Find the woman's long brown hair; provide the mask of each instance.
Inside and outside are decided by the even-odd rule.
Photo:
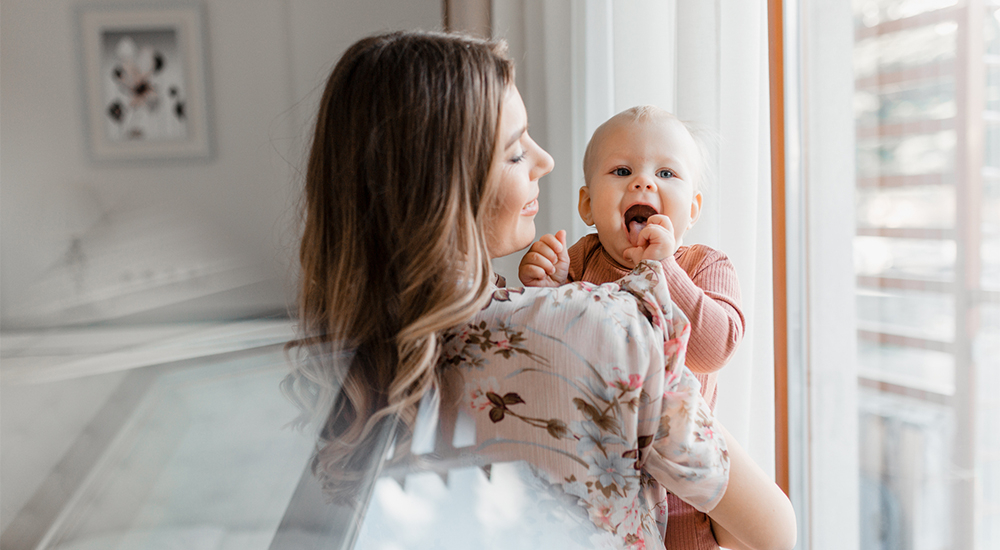
[[[293,370],[282,386],[303,407],[328,407],[312,469],[327,491],[339,500],[348,500],[355,492],[380,431],[373,429],[382,419],[398,414],[401,437],[407,437],[421,397],[438,382],[437,363],[441,332],[469,320],[487,301],[491,268],[482,224],[494,193],[488,184],[503,97],[513,80],[513,66],[502,43],[440,33],[390,33],[362,39],[347,50],[331,74],[320,103],[305,180],[304,227],[300,251],[299,339],[287,345],[293,353]]]

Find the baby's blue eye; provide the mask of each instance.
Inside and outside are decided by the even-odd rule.
[[[615,169],[612,173],[617,176],[627,176],[631,175],[631,171],[627,168],[623,167],[620,167]]]
[[[657,174],[658,177],[668,179],[666,178],[671,178],[675,177],[675,175],[671,170],[667,169],[662,169],[664,170],[660,170]]]

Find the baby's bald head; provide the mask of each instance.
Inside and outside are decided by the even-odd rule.
[[[685,128],[697,148],[699,158],[695,163],[698,168],[696,177],[693,182],[697,191],[710,176],[710,166],[707,146],[698,131],[668,111],[652,105],[642,105],[627,109],[611,117],[595,130],[586,148],[583,163],[585,182],[589,185],[595,168],[596,160],[600,155],[601,148],[606,145],[605,141],[614,130],[623,126],[649,124],[677,124]]]

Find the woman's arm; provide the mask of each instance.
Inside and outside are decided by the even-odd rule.
[[[730,433],[716,420],[716,426],[720,428],[726,440],[730,461],[729,481],[727,489],[718,505],[707,514],[712,520],[714,533],[720,546],[734,550],[789,550],[794,547],[797,535],[795,513],[789,500],[781,490],[753,460]]]

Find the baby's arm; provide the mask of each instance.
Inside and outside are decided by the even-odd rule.
[[[555,235],[549,234],[544,235],[532,245],[519,264],[518,276],[521,282],[527,287],[556,287],[570,282],[568,276],[570,260],[566,243],[566,230],[560,230]]]
[[[686,267],[681,267],[673,256],[662,262],[672,299],[691,321],[691,335],[685,363],[695,373],[704,374],[718,371],[731,359],[743,337],[745,322],[742,314],[739,283],[734,266],[724,254],[706,247],[697,245],[688,249],[682,262]]]

